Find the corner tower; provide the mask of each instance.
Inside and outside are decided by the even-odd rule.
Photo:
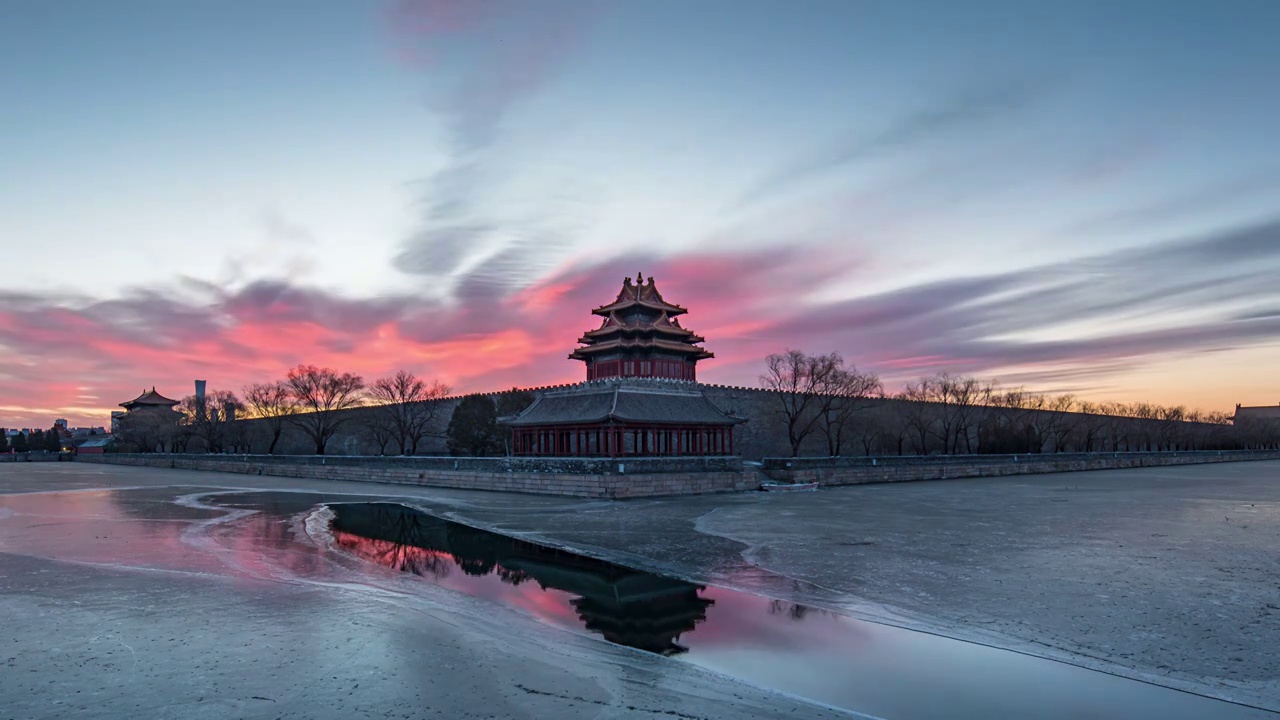
[[[587,365],[587,381],[612,377],[652,377],[696,381],[696,362],[715,356],[698,345],[705,339],[680,326],[678,316],[687,313],[686,308],[664,301],[651,276],[646,283],[639,273],[633,283],[630,277],[624,279],[623,286],[614,302],[592,309],[593,314],[603,318],[600,328],[585,332],[577,342],[582,345],[569,355],[570,359],[581,360]]]

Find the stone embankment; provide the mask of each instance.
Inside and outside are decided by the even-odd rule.
[[[759,484],[758,472],[735,457],[598,459],[594,458],[500,458],[309,456],[143,454],[106,454],[78,457],[79,461],[154,467],[335,480],[419,485],[449,488],[616,499],[719,493],[755,489]]]
[[[1259,460],[1280,459],[1280,450],[1238,450],[1233,451],[1122,452],[1007,455],[925,456],[807,458],[768,458],[763,461],[763,472],[774,481],[799,483],[816,481],[825,486],[1033,474]]]
[[[72,456],[68,453],[58,453],[42,451],[36,452],[0,453],[0,462],[47,462],[71,460]]]
[[[614,499],[719,493],[756,489],[764,479],[786,482],[820,482],[823,486],[1016,475],[1255,460],[1280,459],[1280,450],[1262,451],[1153,452],[978,456],[922,456],[814,458],[771,458],[758,465],[735,457],[687,458],[492,458],[138,454],[80,455],[76,461],[84,462],[364,482],[392,483],[451,488]]]

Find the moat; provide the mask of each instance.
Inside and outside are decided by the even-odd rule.
[[[432,502],[394,501],[379,495],[148,485],[146,471],[111,468],[72,487],[25,487],[0,497],[0,553],[4,622],[15,631],[0,697],[17,700],[17,716],[103,717],[132,710],[154,715],[254,716],[280,704],[313,717],[338,717],[368,707],[485,715],[461,695],[496,682],[500,717],[591,717],[605,705],[643,717],[668,710],[696,717],[818,717],[843,711],[884,718],[985,717],[1271,717],[1271,713],[1017,652],[864,620],[797,601],[770,572],[760,575],[761,594],[692,581],[548,544],[443,519]],[[579,527],[598,526],[597,505],[579,505]],[[724,573],[740,573],[745,566],[721,566]],[[190,473],[191,481],[217,476]]]

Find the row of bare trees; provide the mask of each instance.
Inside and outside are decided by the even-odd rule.
[[[767,357],[762,386],[775,392],[793,457],[806,447],[814,452],[813,435],[823,438],[827,455],[844,455],[849,439],[858,443],[860,453],[935,454],[1012,453],[1224,449],[1277,446],[1280,442],[1280,426],[1258,424],[1251,428],[1234,428],[1229,414],[1147,403],[1098,403],[1068,395],[1051,395],[1010,388],[974,377],[939,373],[908,383],[900,393],[887,394],[877,375],[847,365],[839,354],[816,355],[790,350]]]
[[[876,374],[859,372],[854,366],[847,367],[839,353],[811,356],[797,350],[789,350],[783,353],[771,355],[766,359],[766,374],[761,378],[765,386],[776,391],[782,404],[788,438],[793,456],[798,455],[802,444],[813,432],[820,432],[825,436],[829,455],[840,455],[852,420],[858,412],[870,406],[868,399],[883,396],[883,386]]]
[[[401,454],[415,454],[423,440],[430,434],[438,407],[436,401],[447,396],[452,390],[440,381],[427,381],[403,370],[366,386],[362,377],[312,365],[300,365],[290,370],[284,380],[247,386],[244,391],[246,401],[253,417],[260,419],[270,435],[268,453],[274,453],[286,423],[292,424],[309,439],[318,455],[324,455],[329,442],[351,415],[343,411],[362,406],[370,407],[366,431],[383,454],[389,445]]]
[[[367,385],[361,376],[306,364],[292,368],[282,380],[245,386],[241,397],[228,390],[214,390],[202,396],[192,395],[183,398],[173,412],[161,409],[130,413],[120,435],[129,448],[148,452],[156,450],[223,452],[249,452],[255,439],[254,426],[237,420],[257,419],[256,427],[266,435],[268,454],[275,454],[286,426],[293,426],[308,439],[316,454],[323,455],[338,430],[353,418],[347,410],[366,407],[362,429],[382,453],[396,449],[401,454],[415,454],[425,438],[440,434],[433,432],[439,404],[434,402],[449,395],[451,389],[441,382],[423,380],[404,370]]]

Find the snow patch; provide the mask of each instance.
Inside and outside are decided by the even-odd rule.
[[[303,531],[300,535],[308,538],[318,547],[328,550],[332,550],[336,547],[332,531],[332,523],[336,515],[328,505],[321,505],[307,515],[302,524]]]

